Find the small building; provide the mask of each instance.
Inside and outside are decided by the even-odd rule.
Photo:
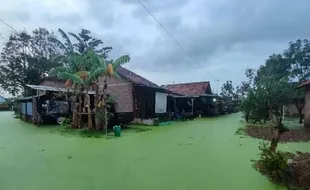
[[[6,99],[2,96],[0,96],[0,111],[10,110],[9,109],[9,105],[7,103]]]
[[[170,93],[168,97],[168,109],[170,112],[189,113],[196,116],[200,115],[203,116],[212,116],[217,115],[221,113],[221,102],[218,96],[212,93],[211,87],[209,81],[205,81],[203,82],[183,83],[177,84],[173,84],[163,85],[162,87],[169,91]]]
[[[160,114],[166,113],[167,101],[167,90],[160,87],[154,83],[127,69],[123,67],[119,67],[116,71],[120,77],[113,77],[108,79],[108,95],[114,97],[115,101],[115,109],[114,120],[125,123],[135,121],[133,122],[151,124],[153,123],[153,118],[155,118]],[[29,85],[29,86],[36,90],[41,86],[43,88],[50,87],[63,91],[62,89],[66,89],[65,85],[65,81],[52,77],[45,77],[37,86]],[[104,77],[99,79],[99,86],[103,87],[104,83]]]
[[[305,92],[305,97],[304,114],[304,127],[306,128],[310,128],[310,80],[308,80],[302,83],[302,84],[297,87],[302,88],[304,88]]]

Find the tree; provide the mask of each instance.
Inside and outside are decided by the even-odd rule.
[[[253,88],[250,91],[250,92],[246,98],[242,103],[241,108],[244,114],[247,121],[251,121],[254,123],[258,121],[260,122],[263,118],[265,123],[268,117],[272,122],[271,126],[277,129],[277,132],[272,140],[270,148],[274,152],[276,148],[281,135],[287,130],[284,126],[281,119],[283,108],[282,110],[283,105],[286,105],[291,102],[292,99],[289,94],[292,92],[292,87],[289,82],[290,70],[290,64],[279,54],[273,54],[267,59],[265,64],[260,66],[260,67],[252,77],[254,76]]]
[[[221,92],[220,94],[223,98],[224,102],[227,107],[228,112],[234,112],[236,111],[238,106],[240,102],[240,97],[238,93],[235,90],[233,86],[232,81],[226,81],[221,88]],[[242,92],[240,90],[240,87],[237,87],[238,92]]]
[[[290,65],[291,69],[290,77],[298,80],[297,84],[291,88],[295,88],[291,93],[293,102],[295,105],[298,111],[299,115],[299,123],[302,123],[303,116],[302,115],[302,110],[304,107],[304,94],[301,89],[296,89],[297,85],[302,83],[304,81],[309,79],[310,75],[310,43],[307,39],[301,40],[299,39],[294,42],[290,42],[289,44],[289,48],[288,49],[284,51],[284,56],[287,61]]]
[[[299,82],[303,82],[305,80],[309,79],[310,75],[310,43],[307,39],[301,40],[299,39],[295,42],[291,42],[289,43],[289,47],[288,49],[284,51],[284,56],[286,60],[287,60],[291,67],[291,77],[293,78],[297,78]]]
[[[61,41],[56,38],[52,37],[49,38],[51,42],[55,44],[63,50],[65,54],[73,53],[82,54],[89,49],[93,49],[95,53],[103,57],[103,58],[107,58],[109,56],[107,55],[112,49],[112,47],[102,47],[103,43],[103,41],[94,37],[91,36],[91,32],[90,31],[86,29],[82,29],[80,33],[76,34],[72,33],[73,32],[68,32],[68,34],[61,29],[59,28],[58,30],[62,37],[64,41],[64,42]],[[69,36],[69,35],[73,37],[75,40],[73,43]]]
[[[59,53],[59,49],[51,43],[49,42],[48,38],[54,35],[45,28],[38,28],[30,34],[25,31],[18,32],[12,33],[8,41],[5,45],[1,51],[1,55],[0,60],[1,63],[0,68],[0,87],[7,91],[14,96],[18,94],[22,91],[26,92],[26,84],[37,84],[46,74],[51,68],[61,65],[57,63],[51,61],[51,57],[58,53]]]

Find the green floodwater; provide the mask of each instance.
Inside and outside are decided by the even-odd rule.
[[[193,121],[174,123],[169,125],[157,127],[150,131],[135,133],[124,132],[122,137],[110,139],[85,138],[69,135],[65,136],[51,131],[51,127],[44,127],[38,128],[14,118],[10,112],[0,112],[0,189],[7,190],[128,190],[200,190],[204,189],[219,190],[238,190],[242,189],[263,190],[284,189],[272,184],[263,176],[252,168],[250,160],[258,157],[258,146],[259,140],[255,140],[248,137],[242,138],[234,133],[240,125],[240,115],[236,114],[214,118],[197,119]],[[291,151],[303,151],[310,152],[310,143],[291,143],[279,145],[282,150]]]

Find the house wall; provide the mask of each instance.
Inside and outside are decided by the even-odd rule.
[[[308,85],[305,90],[305,100],[304,115],[304,127],[309,128],[310,128],[310,88]]]
[[[120,78],[111,77],[113,78],[107,78],[108,90],[108,94],[109,94],[115,98],[115,103],[116,112],[119,113],[124,113],[133,112],[133,85],[132,83],[127,81]],[[47,80],[43,80],[40,84],[40,85],[57,87],[65,88],[64,81],[49,79]],[[99,78],[99,84],[102,88],[104,84],[104,77]]]
[[[49,80],[45,80],[41,81],[39,85],[46,86],[50,86],[54,87],[65,88],[65,82],[60,80],[56,80],[48,79]]]
[[[108,94],[114,97],[115,99],[115,104],[116,112],[119,113],[125,113],[132,112],[134,111],[133,104],[133,83],[127,81],[120,78],[113,77],[107,79],[108,89]],[[99,78],[99,85],[103,87],[104,83],[104,77]]]

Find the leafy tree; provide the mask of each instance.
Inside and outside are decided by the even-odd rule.
[[[288,49],[284,51],[284,56],[286,60],[287,60],[291,67],[291,77],[295,79],[296,78],[297,78],[299,82],[303,82],[305,80],[309,79],[310,75],[310,44],[309,40],[306,39],[302,40],[298,39],[296,42],[291,42],[289,43],[289,47]]]
[[[46,74],[50,69],[54,67],[59,66],[59,63],[54,63],[51,59],[55,54],[59,53],[59,49],[49,42],[48,38],[54,35],[45,28],[38,28],[30,34],[25,31],[18,32],[11,34],[10,38],[1,51],[1,55],[0,60],[1,63],[0,68],[0,87],[7,91],[14,96],[18,94],[22,91],[25,92],[27,84],[37,84]]]
[[[232,81],[226,81],[221,88],[221,92],[220,94],[223,98],[224,102],[227,107],[227,111],[230,112],[236,112],[239,108],[239,106],[243,97],[245,96],[247,88],[247,86],[244,82],[241,86],[237,86],[236,89],[233,86],[233,85]]]
[[[303,116],[302,115],[302,110],[304,107],[304,92],[301,90],[296,88],[297,85],[310,78],[310,44],[309,40],[306,39],[302,40],[299,39],[294,42],[290,42],[289,44],[289,48],[288,49],[284,51],[284,56],[287,61],[290,65],[291,68],[290,73],[290,77],[296,80],[297,79],[298,80],[297,84],[293,84],[292,88],[294,88],[291,93],[292,101],[295,105],[298,111],[299,115],[299,123],[302,123]]]

